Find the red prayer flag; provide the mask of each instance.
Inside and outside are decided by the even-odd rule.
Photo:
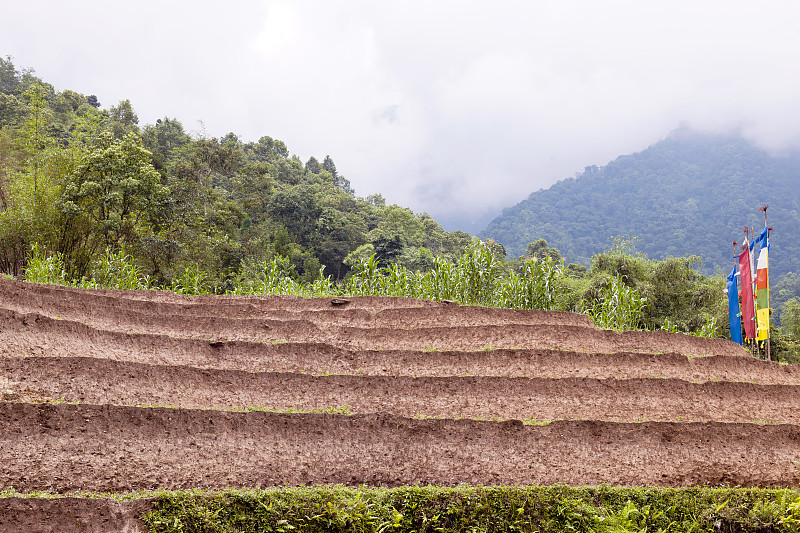
[[[749,245],[745,239],[744,251],[739,254],[739,269],[741,277],[742,313],[742,321],[744,328],[746,338],[753,339],[756,337],[756,327],[754,307],[754,298]]]

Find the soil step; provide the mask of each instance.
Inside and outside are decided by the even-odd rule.
[[[143,333],[132,334],[98,329],[78,322],[58,320],[33,314],[21,314],[0,310],[0,357],[19,357],[32,356],[61,357],[84,356],[150,364],[185,365],[201,368],[259,371],[386,375],[432,376],[475,375],[492,376],[632,378],[643,377],[679,378],[689,381],[750,381],[763,384],[800,384],[800,366],[782,365],[739,356],[689,357],[676,353],[652,354],[622,351],[605,354],[585,350],[579,351],[543,349],[486,349],[461,351],[443,350],[351,350],[325,343],[228,341],[177,338],[166,335]]]
[[[500,326],[463,326],[420,328],[406,330],[380,327],[368,328],[337,326],[322,327],[305,320],[288,321],[165,316],[159,317],[141,315],[139,319],[126,322],[123,317],[116,317],[103,327],[93,324],[55,318],[36,313],[25,314],[0,308],[0,329],[13,338],[22,337],[26,328],[29,332],[80,332],[88,336],[100,336],[107,332],[125,334],[154,334],[208,341],[220,345],[225,342],[240,341],[269,343],[306,342],[329,344],[349,350],[399,349],[432,351],[451,350],[491,350],[501,348],[524,349],[555,349],[604,353],[631,351],[650,353],[676,352],[691,355],[715,355],[748,356],[742,347],[725,339],[712,339],[665,332],[645,332],[633,331],[621,333],[584,326],[507,324]]]
[[[641,424],[588,421],[561,421],[542,426],[525,426],[519,422],[486,422],[467,420],[416,420],[386,414],[366,415],[282,414],[258,412],[243,413],[178,409],[52,404],[0,403],[0,486],[13,486],[18,490],[129,490],[155,487],[168,488],[266,486],[317,483],[369,484],[391,486],[418,483],[451,484],[602,484],[672,486],[711,484],[793,488],[799,485],[800,427],[793,425],[646,422]]]
[[[292,373],[254,373],[231,370],[212,370],[181,366],[160,366],[87,358],[35,358],[0,359],[0,374],[5,380],[6,400],[81,402],[90,404],[157,405],[186,408],[229,409],[257,408],[278,411],[321,411],[331,409],[355,413],[385,412],[407,417],[428,417],[546,421],[568,419],[618,421],[708,421],[800,424],[800,385],[758,385],[750,383],[713,382],[695,383],[674,379],[513,378],[503,377],[400,377],[343,375],[316,376]]]
[[[151,511],[154,505],[152,498],[141,498],[129,501],[116,501],[112,499],[93,497],[87,498],[81,497],[35,498],[5,497],[0,499],[0,530],[7,533],[65,532],[90,531],[94,533],[137,533],[146,531],[146,526],[140,518],[142,514]]]
[[[92,324],[99,326],[123,322],[137,324],[152,318],[170,317],[235,320],[307,321],[313,324],[364,327],[395,327],[401,329],[439,326],[525,324],[556,324],[593,327],[588,315],[555,311],[501,309],[472,306],[461,306],[399,298],[354,297],[346,299],[347,305],[333,305],[335,298],[292,299],[284,296],[244,297],[192,297],[188,302],[184,296],[174,295],[177,301],[136,300],[130,297],[131,292],[117,291],[102,291],[109,294],[101,294],[91,291],[36,285],[8,286],[0,282],[0,307],[18,313],[35,313],[54,318],[82,321],[89,319]],[[87,317],[86,308],[93,309],[92,316]]]

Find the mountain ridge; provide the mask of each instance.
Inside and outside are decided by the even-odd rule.
[[[768,223],[775,227],[770,244],[778,247],[770,256],[773,280],[795,269],[790,259],[800,253],[800,245],[791,237],[800,234],[800,192],[794,183],[800,172],[800,156],[796,153],[778,156],[772,155],[740,136],[703,134],[684,127],[674,131],[664,139],[637,153],[619,156],[604,166],[590,166],[577,176],[559,181],[549,188],[533,192],[523,201],[506,209],[479,234],[482,239],[491,238],[502,244],[510,257],[524,255],[528,243],[544,237],[551,246],[558,248],[568,261],[588,265],[593,255],[603,250],[618,236],[641,239],[640,251],[655,259],[677,256],[698,255],[703,260],[703,272],[729,271],[733,264],[733,240],[740,242],[744,239],[743,227],[747,225],[760,232],[764,219],[757,209],[763,205],[770,205]]]

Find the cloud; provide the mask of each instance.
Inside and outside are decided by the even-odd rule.
[[[469,227],[470,221],[526,198],[529,193],[594,164],[602,165],[618,155],[644,149],[684,123],[705,131],[738,131],[773,151],[800,146],[800,108],[795,102],[800,86],[800,64],[794,56],[800,45],[800,2],[775,0],[757,3],[733,0],[643,2],[631,0],[468,3],[445,0],[434,2],[320,2],[279,0],[266,2],[141,2],[126,5],[92,1],[72,3],[20,2],[7,6],[0,27],[0,53],[13,55],[18,66],[35,68],[39,75],[57,86],[97,94],[106,107],[129,97],[144,123],[168,114],[194,130],[201,118],[211,136],[234,131],[246,141],[269,135],[281,139],[303,159],[330,154],[361,196],[380,191],[387,199]]]

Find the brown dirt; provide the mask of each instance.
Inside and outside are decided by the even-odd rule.
[[[800,428],[793,425],[646,422],[637,424],[590,421],[555,422],[545,426],[525,426],[518,422],[485,422],[469,420],[417,420],[385,414],[353,415],[249,413],[134,407],[0,403],[0,430],[3,458],[0,471],[4,484],[62,491],[78,489],[105,490],[242,486],[319,483],[378,484],[392,486],[414,483],[530,484],[537,483],[653,485],[664,486],[710,483],[715,484],[774,486],[797,485],[800,456]]]
[[[475,351],[434,350],[430,348],[419,350],[350,350],[325,343],[287,342],[221,341],[142,333],[124,333],[99,329],[77,322],[50,318],[37,314],[21,314],[0,308],[0,357],[51,356],[62,357],[85,356],[148,364],[187,365],[199,368],[256,371],[425,376],[449,376],[472,375],[494,376],[631,378],[640,377],[659,377],[703,381],[751,381],[764,384],[800,384],[800,367],[776,365],[746,357],[740,357],[740,347],[717,339],[718,344],[731,344],[733,356],[690,357],[674,352],[655,354],[621,351],[613,353],[544,349],[496,349],[491,346]],[[700,343],[703,339],[672,335],[685,343]]]
[[[700,339],[679,334],[631,332],[620,333],[594,328],[586,316],[559,312],[501,310],[428,303],[417,300],[367,297],[351,298],[345,307],[332,306],[330,297],[320,299],[207,297],[197,298],[196,303],[184,296],[159,293],[146,301],[147,292],[139,292],[142,301],[132,299],[119,291],[81,291],[76,289],[36,286],[22,282],[4,280],[0,285],[0,307],[19,320],[36,323],[48,319],[83,324],[101,330],[133,334],[142,333],[216,341],[297,342],[325,343],[351,350],[379,349],[436,350],[476,350],[487,348],[557,349],[606,353],[624,351],[657,353],[672,352],[696,355],[746,355],[740,346],[718,339]],[[286,303],[287,309],[280,308],[281,301]],[[217,310],[210,302],[218,301]]]
[[[331,300],[282,297],[187,297],[164,292],[85,291],[0,280],[0,489],[113,490],[321,483],[400,485],[410,483],[549,483],[681,486],[689,485],[800,486],[800,368],[751,359],[741,347],[726,341],[659,332],[615,333],[594,328],[585,316],[568,313],[499,310],[396,298],[352,298],[344,306],[333,306]],[[6,498],[0,500],[3,530],[71,530],[65,525],[49,529],[32,525],[42,518],[49,524],[76,524],[87,508],[98,517],[85,531],[137,530],[126,503]],[[356,414],[272,413],[259,410],[310,411],[345,407]],[[523,419],[556,420],[545,426],[521,424]]]
[[[123,502],[104,499],[89,499],[73,497],[67,497],[51,499],[39,498],[15,498],[0,498],[0,531],[11,533],[49,532],[56,533],[75,531],[95,533],[136,533],[144,530],[144,523],[138,518],[151,508],[151,501],[147,499]]]
[[[404,417],[492,418],[546,421],[566,419],[617,421],[702,421],[776,423],[800,423],[800,385],[758,385],[750,383],[720,382],[693,383],[675,379],[636,379],[465,377],[427,377],[348,375],[315,376],[295,373],[254,373],[230,370],[212,370],[183,366],[148,365],[87,358],[37,358],[0,359],[0,375],[5,375],[24,399],[72,402],[93,404],[152,405],[206,409],[245,409],[254,407],[276,411],[311,411],[345,407],[353,413],[389,413]]]

